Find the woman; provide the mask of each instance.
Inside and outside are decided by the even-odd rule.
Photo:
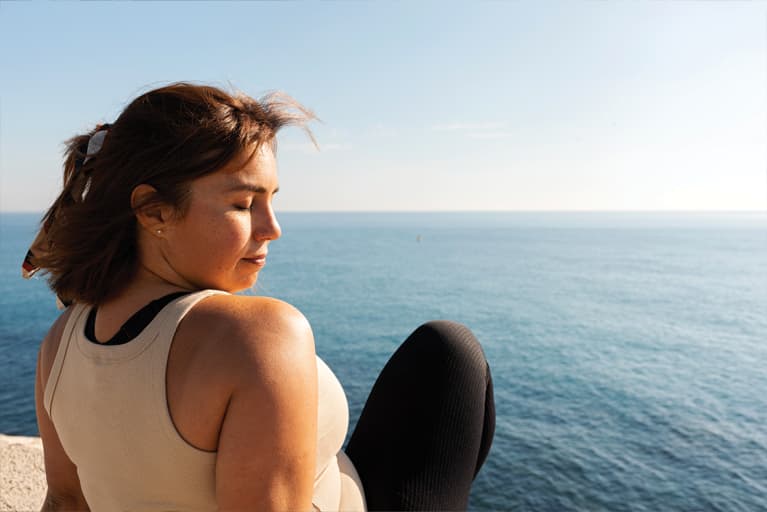
[[[393,355],[376,382],[345,452],[342,448],[349,420],[345,394],[332,372],[316,355],[310,325],[299,311],[280,300],[231,294],[252,287],[266,262],[269,244],[281,234],[271,203],[278,188],[274,137],[282,125],[303,126],[315,116],[291,99],[276,93],[259,101],[210,87],[179,83],[148,92],[132,101],[115,122],[68,141],[63,190],[44,218],[44,227],[24,263],[28,275],[40,268],[48,272],[51,287],[67,307],[41,344],[36,379],[37,417],[44,449],[48,491],[43,510],[385,510],[466,508],[471,483],[488,453],[495,425],[490,370],[479,345],[467,328],[451,322],[431,322],[418,328]]]

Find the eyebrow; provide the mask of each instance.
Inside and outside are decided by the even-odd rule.
[[[256,193],[267,193],[268,191],[265,187],[261,186],[257,186],[253,185],[240,183],[226,189],[226,192],[245,191]],[[276,194],[279,190],[279,187],[276,187],[272,192],[272,194]]]

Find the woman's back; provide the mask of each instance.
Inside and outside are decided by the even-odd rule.
[[[96,509],[162,509],[207,510],[216,508],[216,452],[221,425],[225,423],[226,405],[231,397],[233,361],[228,360],[238,336],[224,332],[234,309],[250,309],[252,318],[261,318],[261,322],[275,323],[274,309],[293,308],[269,299],[226,296],[209,297],[217,292],[205,291],[174,299],[131,340],[116,346],[96,343],[86,337],[90,307],[74,305],[66,317],[66,328],[54,331],[43,349],[42,368],[45,407],[64,446],[73,454],[87,502]],[[315,480],[313,503],[321,510],[345,509],[364,510],[364,497],[356,470],[341,450],[348,423],[348,408],[342,388],[330,369],[317,357],[318,418]],[[215,321],[216,332],[211,335],[209,321]],[[253,403],[250,407],[257,416],[260,404]],[[277,346],[261,351],[267,357]],[[253,308],[262,310],[253,316]],[[50,361],[55,348],[55,362]]]
[[[157,510],[161,509],[212,510],[216,508],[215,485],[215,453],[198,449],[187,443],[177,434],[165,400],[165,363],[176,325],[189,307],[205,296],[203,292],[177,300],[165,307],[137,337],[121,345],[100,345],[86,338],[85,329],[90,308],[82,305],[72,306],[44,392],[44,405],[60,439],[77,468],[84,496],[92,510]]]

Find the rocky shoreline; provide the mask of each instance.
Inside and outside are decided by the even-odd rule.
[[[22,512],[40,510],[47,490],[45,475],[41,438],[35,437],[11,436],[0,434],[0,511],[7,511]]]

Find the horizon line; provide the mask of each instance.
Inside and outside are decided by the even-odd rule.
[[[532,209],[524,210],[504,209],[480,210],[365,210],[276,210],[275,214],[290,213],[331,213],[335,214],[348,213],[409,213],[413,214],[424,213],[675,213],[679,214],[684,213],[703,213],[762,214],[767,214],[767,208],[763,210],[731,210],[727,209],[715,210],[644,210],[638,209],[616,210],[607,209],[581,210],[536,210]],[[0,210],[0,214],[44,214],[46,210]]]

